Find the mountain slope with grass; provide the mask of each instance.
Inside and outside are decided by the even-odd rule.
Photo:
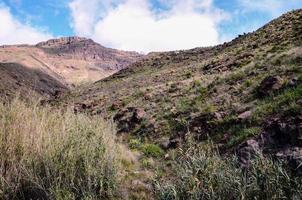
[[[137,62],[125,69],[103,80],[74,90],[62,97],[58,104],[73,108],[75,112],[84,112],[94,115],[101,115],[108,118],[112,117],[117,124],[118,132],[127,142],[137,140],[142,143],[152,143],[166,150],[167,157],[171,156],[169,152],[178,147],[185,145],[190,138],[201,143],[210,139],[218,148],[219,154],[225,155],[235,153],[239,155],[241,165],[248,166],[249,158],[256,152],[261,152],[265,155],[275,157],[287,162],[294,173],[301,174],[301,159],[302,151],[301,147],[302,101],[302,10],[296,10],[285,14],[256,31],[251,33],[242,35],[230,42],[213,47],[192,49],[192,50],[158,53],[150,54],[147,58]]]
[[[264,121],[271,116],[283,113],[291,114],[293,110],[299,111],[300,106],[302,51],[302,10],[297,10],[286,14],[268,24],[255,32],[243,35],[228,43],[214,47],[153,54],[146,59],[136,62],[132,66],[96,83],[77,89],[66,95],[62,100],[67,105],[72,105],[76,111],[84,111],[89,113],[113,116],[118,124],[120,132],[125,132],[144,137],[153,141],[166,136],[181,139],[189,132],[201,140],[210,136],[217,141],[221,141],[224,147],[231,147],[242,142],[254,134],[248,134],[242,139],[238,131],[244,131],[245,127],[255,134],[259,133]],[[235,123],[244,126],[234,131],[231,126]],[[131,121],[131,115],[142,120]],[[230,137],[225,145],[223,141],[224,137]],[[250,127],[250,123],[256,127]],[[225,132],[221,133],[218,129]]]
[[[0,104],[0,199],[157,199],[169,200],[202,199],[302,199],[302,129],[302,10],[295,10],[281,16],[254,32],[238,36],[233,41],[212,47],[170,52],[152,53],[109,77],[93,83],[79,86],[43,103],[34,100],[25,103],[17,99],[7,103]],[[56,52],[58,57],[69,55],[70,49],[74,56],[87,56],[88,60],[96,57],[79,51],[77,45],[71,45],[61,48],[61,41],[49,41],[36,46],[49,54]],[[17,84],[11,80],[11,85]],[[112,120],[116,125],[112,127]]]

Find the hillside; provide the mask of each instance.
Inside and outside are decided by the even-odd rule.
[[[42,71],[36,69],[32,69],[28,68],[16,63],[0,63],[0,75],[1,73],[0,80],[1,84],[0,85],[0,98],[4,98],[8,99],[12,97],[17,94],[23,97],[32,97],[32,95],[36,95],[40,97],[48,98],[53,97],[68,90],[68,88],[58,80],[46,73]]]
[[[218,46],[160,53],[155,52],[143,57],[136,53],[108,49],[88,39],[76,37],[51,40],[32,46],[5,46],[0,49],[0,68],[1,76],[0,95],[9,96],[17,91],[26,94],[32,92],[49,98],[41,102],[34,98],[25,102],[21,99],[0,103],[0,199],[158,199],[162,200],[263,199],[302,199],[302,8],[285,14],[252,33],[240,35],[232,41]],[[72,83],[75,87],[68,88]],[[78,84],[87,81],[91,83]]]
[[[66,37],[64,38],[54,39],[44,42],[42,42],[34,46],[26,45],[22,45],[0,46],[0,63],[16,63],[31,69],[42,71],[56,79],[66,86],[77,85],[82,83],[93,82],[113,74],[119,70],[125,68],[142,57],[139,53],[122,51],[106,48],[95,42],[89,39],[77,37]]]
[[[161,53],[155,53],[108,78],[75,90],[64,96],[61,100],[65,106],[73,107],[76,112],[85,112],[94,115],[101,115],[107,118],[113,117],[120,133],[128,143],[137,138],[144,143],[153,143],[167,150],[184,145],[189,138],[193,138],[200,142],[205,141],[209,138],[217,144],[221,153],[237,152],[243,164],[247,162],[249,154],[257,150],[262,151],[266,154],[273,155],[289,162],[297,173],[301,173],[300,161],[301,155],[301,136],[302,66],[302,10],[295,10],[280,17],[254,32],[242,35],[228,43],[212,47]]]

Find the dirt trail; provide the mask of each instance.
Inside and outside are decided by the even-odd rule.
[[[143,156],[141,152],[134,150],[130,150],[127,144],[123,143],[120,143],[120,150],[122,159],[121,161],[122,165],[121,167],[122,169],[120,175],[120,187],[119,192],[121,195],[120,199],[128,199],[150,200],[154,199],[153,188],[152,181],[154,177],[154,172],[147,168],[142,165],[142,158]]]

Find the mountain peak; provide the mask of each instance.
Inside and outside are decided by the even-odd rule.
[[[90,41],[90,42],[94,43],[93,40],[83,37],[75,36],[71,36],[69,37],[64,37],[53,39],[51,39],[47,41],[41,42],[36,45],[38,47],[49,47],[65,45],[86,41]]]

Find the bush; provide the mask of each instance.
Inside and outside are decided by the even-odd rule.
[[[28,104],[24,103],[19,100],[15,100],[9,104],[0,104],[0,199],[43,199],[47,197],[51,199],[77,199],[88,198],[92,199],[113,197],[116,184],[117,162],[116,145],[114,141],[115,131],[112,125],[108,124],[103,120],[99,118],[93,118],[80,114],[75,114],[70,111],[63,112],[47,107],[41,107],[33,103]]]
[[[146,144],[142,146],[142,150],[145,155],[148,156],[154,157],[157,158],[161,158],[159,157],[163,156],[164,152],[158,145],[152,144]]]
[[[141,144],[140,140],[136,139],[130,139],[129,144],[129,148],[132,149],[140,149],[138,148],[142,145]]]
[[[156,180],[155,184],[156,188],[156,194],[159,199],[168,200],[211,199],[297,199],[301,199],[302,195],[302,180],[299,178],[291,177],[289,173],[283,168],[281,163],[275,163],[271,160],[260,157],[253,161],[249,170],[245,171],[237,167],[237,162],[235,158],[221,158],[214,150],[194,147],[195,148],[184,152],[180,152],[180,155],[173,164],[175,177],[167,181],[160,179]]]

